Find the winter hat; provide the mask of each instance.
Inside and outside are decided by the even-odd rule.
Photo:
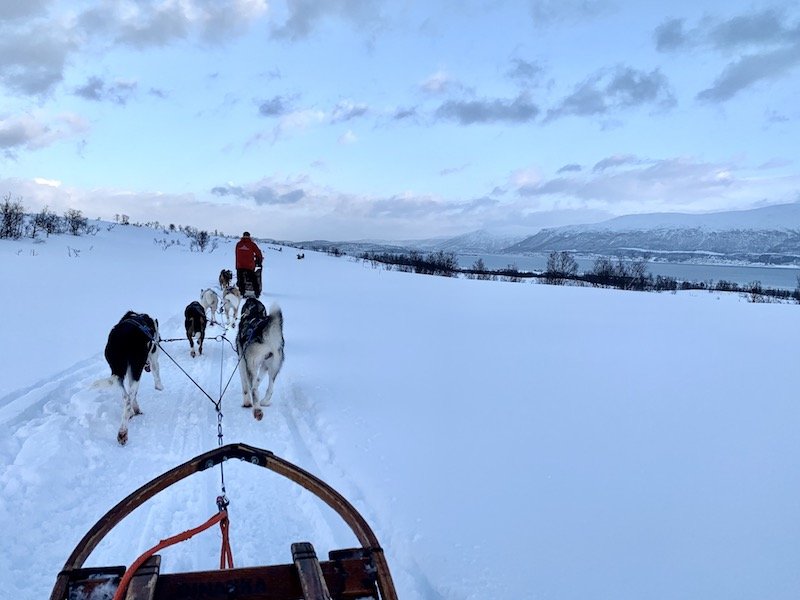
[[[250,237],[250,233],[247,231],[246,230],[243,234],[243,237]]]

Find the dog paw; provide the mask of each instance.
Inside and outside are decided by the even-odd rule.
[[[159,391],[162,391],[164,388],[164,386],[159,382],[155,384],[155,389]]]
[[[192,358],[196,357],[196,353],[193,349],[190,353]]]
[[[119,430],[117,438],[119,444],[125,446],[128,440],[128,433],[126,429],[124,432]]]
[[[263,417],[263,411],[259,408],[255,408],[253,411],[253,415],[254,417],[257,421],[261,421]]]

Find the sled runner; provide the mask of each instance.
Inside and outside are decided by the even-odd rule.
[[[78,600],[111,599],[113,594],[127,600],[188,600],[197,598],[251,600],[396,600],[397,596],[385,557],[376,537],[364,519],[346,499],[323,481],[268,451],[239,443],[226,445],[198,456],[158,477],[136,490],[110,510],[89,530],[70,555],[56,580],[50,600]],[[333,509],[346,522],[361,544],[360,548],[330,551],[328,560],[319,561],[311,543],[296,543],[291,546],[292,563],[268,566],[223,569],[226,553],[227,511],[221,497],[217,501],[220,513],[205,524],[184,534],[193,535],[211,524],[220,523],[223,531],[223,554],[220,571],[160,574],[160,555],[146,553],[128,569],[120,566],[83,568],[84,562],[105,536],[123,519],[146,501],[184,478],[234,458],[266,468],[296,483],[311,492]],[[169,538],[150,550],[155,551],[178,540]],[[227,546],[228,567],[232,567],[232,554]]]

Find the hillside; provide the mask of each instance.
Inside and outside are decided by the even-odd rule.
[[[668,260],[688,260],[702,256],[714,255],[721,260],[786,264],[800,263],[800,204],[794,203],[751,210],[692,215],[688,214],[654,214],[625,216],[596,224],[545,229],[505,249],[509,253],[544,253],[563,250],[586,254],[637,255],[646,254]]]
[[[288,248],[265,251],[264,301],[282,305],[287,359],[262,422],[240,407],[240,382],[234,377],[223,398],[223,439],[263,447],[305,468],[340,490],[370,522],[383,546],[401,598],[405,600],[475,600],[487,598],[596,598],[621,600],[699,598],[794,600],[800,591],[794,557],[799,555],[800,489],[794,338],[784,333],[800,329],[800,309],[790,304],[751,304],[737,294],[681,293],[661,294],[433,277],[378,269],[356,260],[307,251],[303,261]],[[203,356],[192,360],[183,337],[183,308],[232,263],[232,241],[220,239],[213,253],[191,252],[160,230],[118,226],[90,236],[54,236],[42,242],[0,240],[0,277],[25,293],[7,295],[7,316],[0,331],[5,351],[0,389],[0,528],[6,535],[0,553],[0,581],[5,597],[26,600],[45,599],[68,553],[97,518],[138,485],[217,444],[217,419],[213,407],[175,363],[215,397],[237,362],[221,327],[211,327]],[[329,510],[303,492],[236,461],[225,468],[236,567],[291,561],[290,542],[311,541],[320,555],[355,541]],[[138,397],[145,415],[133,418],[127,447],[116,444],[122,398],[90,387],[109,372],[102,351],[110,328],[130,308],[159,318],[165,354],[160,357],[164,392],[145,374]],[[221,476],[215,468],[136,511],[88,559],[87,565],[126,564],[161,539],[197,525],[213,514]],[[215,568],[219,558],[219,535],[209,532],[162,553],[164,572]]]

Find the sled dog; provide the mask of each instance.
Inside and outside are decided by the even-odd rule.
[[[224,293],[226,289],[230,287],[232,283],[232,279],[233,275],[231,270],[227,269],[221,269],[219,276],[219,280],[220,290]]]
[[[219,306],[219,296],[212,288],[202,289],[200,296],[200,302],[205,311],[210,311],[210,316],[208,320],[212,325],[216,323],[215,317]]]
[[[128,311],[110,331],[105,349],[105,357],[113,374],[109,378],[95,382],[95,387],[109,387],[118,385],[123,395],[123,405],[122,418],[117,438],[120,445],[126,445],[128,438],[128,421],[131,416],[142,414],[137,399],[139,384],[143,370],[152,371],[156,390],[163,390],[158,364],[159,346],[158,321],[145,314]]]
[[[243,395],[243,407],[253,408],[253,415],[256,420],[260,420],[264,417],[262,407],[270,404],[275,379],[280,371],[284,358],[283,318],[279,305],[273,303],[268,314],[262,302],[254,298],[248,298],[242,308],[237,337],[237,349],[240,359],[240,372]],[[258,394],[259,385],[266,374],[269,378],[269,384],[263,398],[259,399]]]
[[[230,326],[234,323],[238,316],[238,311],[241,300],[241,293],[236,286],[228,286],[224,291],[222,304],[225,316],[226,325]]]
[[[203,349],[203,345],[207,323],[207,318],[203,307],[198,301],[193,301],[186,307],[184,312],[185,318],[185,332],[190,345],[190,352],[192,357],[196,356],[194,345],[194,337],[199,335],[198,346],[198,353],[202,356]]]

